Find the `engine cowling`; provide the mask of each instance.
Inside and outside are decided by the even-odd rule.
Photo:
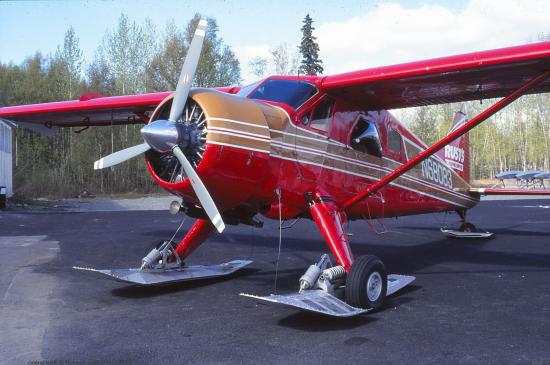
[[[209,89],[195,89],[191,92],[180,122],[184,124],[187,138],[183,151],[189,161],[193,164],[221,212],[245,205],[252,211],[261,208],[264,193],[277,183],[271,180],[269,170],[269,156],[271,144],[270,127],[286,123],[288,119],[282,110],[255,101]],[[155,182],[171,193],[181,196],[188,203],[199,204],[187,178],[183,175],[176,159],[169,152],[165,154],[152,150],[146,153],[147,166]],[[172,97],[168,97],[159,105],[150,118],[150,123],[158,119],[166,118],[171,106]]]

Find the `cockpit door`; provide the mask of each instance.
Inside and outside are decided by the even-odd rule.
[[[358,116],[350,131],[348,145],[352,148],[354,159],[361,162],[362,166],[350,165],[350,170],[355,174],[349,174],[346,181],[346,190],[356,193],[370,184],[375,180],[380,179],[382,173],[380,168],[383,164],[383,152],[380,135],[376,121],[380,114],[376,112],[370,112],[367,114],[362,114]]]
[[[298,126],[295,137],[296,142],[297,160],[301,176],[304,181],[317,182],[325,161],[325,154],[327,150],[328,140],[328,134],[334,110],[335,101],[327,96],[317,103],[311,108],[300,114],[297,122]]]

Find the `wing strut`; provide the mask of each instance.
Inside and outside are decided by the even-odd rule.
[[[530,89],[546,80],[550,75],[550,71],[547,71],[532,79],[476,116],[448,135],[440,140],[430,147],[423,151],[407,162],[397,168],[377,182],[362,191],[344,203],[344,208],[348,209],[359,202],[366,197],[376,192],[414,167],[429,157],[485,120],[524,94]]]

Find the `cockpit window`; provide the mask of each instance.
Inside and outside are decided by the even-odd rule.
[[[313,85],[309,83],[301,81],[277,79],[266,79],[248,98],[257,99],[282,103],[289,105],[294,109],[297,109],[314,95],[317,93],[317,88]]]
[[[366,153],[378,157],[382,157],[382,151],[378,132],[374,123],[363,118],[359,119],[352,132],[350,144],[352,148],[360,152]]]
[[[301,118],[301,123],[306,126],[309,125],[310,119],[313,112],[314,111],[309,111],[308,113],[304,114]]]
[[[253,83],[243,87],[235,94],[237,95],[245,97],[251,92],[259,85],[262,80],[260,80]]]
[[[323,131],[328,131],[329,127],[329,123],[332,113],[334,105],[334,100],[326,98],[318,104],[315,108],[312,115],[310,125],[312,128]]]
[[[402,147],[402,140],[401,136],[397,131],[390,127],[388,127],[388,147],[393,151],[399,153],[401,153]]]

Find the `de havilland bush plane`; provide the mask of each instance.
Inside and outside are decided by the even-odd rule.
[[[0,118],[24,125],[48,127],[103,126],[126,124],[144,124],[141,132],[145,143],[105,156],[95,163],[95,169],[110,167],[142,154],[153,180],[169,192],[181,198],[181,203],[173,201],[170,211],[182,212],[196,220],[180,243],[164,241],[144,257],[140,268],[115,270],[93,270],[122,281],[143,285],[155,285],[229,274],[251,262],[240,260],[206,266],[186,266],[183,261],[215,230],[222,233],[227,223],[261,226],[257,214],[280,221],[302,217],[314,220],[337,263],[334,267],[326,254],[317,264],[310,266],[299,281],[299,292],[286,295],[273,295],[255,298],[334,316],[349,316],[381,308],[384,298],[415,279],[409,276],[387,274],[383,262],[373,255],[354,257],[345,225],[346,221],[449,211],[457,211],[462,223],[460,229],[442,231],[452,236],[487,237],[490,233],[479,231],[466,220],[466,212],[478,203],[482,194],[550,194],[546,190],[479,189],[469,185],[469,150],[467,132],[522,95],[550,92],[550,41],[407,63],[327,76],[273,76],[244,87],[191,88],[205,35],[206,21],[200,20],[186,56],[175,92],[109,97],[87,94],[77,100],[0,108]],[[429,148],[390,113],[389,109],[494,98],[502,98],[472,119],[467,119],[464,107],[457,113],[451,131]]]

